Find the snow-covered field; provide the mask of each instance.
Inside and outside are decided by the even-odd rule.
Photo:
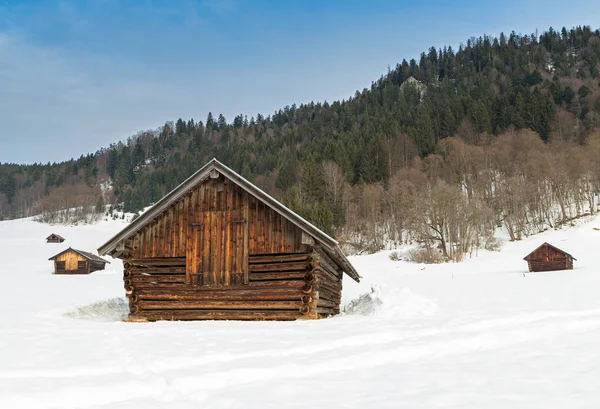
[[[600,217],[569,229],[544,233],[517,243],[506,243],[499,253],[481,253],[478,257],[459,264],[425,266],[391,261],[386,253],[350,258],[364,278],[360,284],[344,279],[344,304],[371,290],[376,306],[374,315],[347,315],[314,322],[182,322],[126,323],[119,321],[119,297],[124,297],[120,261],[113,259],[107,270],[87,276],[53,276],[49,257],[69,246],[92,251],[125,225],[113,220],[80,227],[48,226],[28,220],[0,221],[0,408],[12,409],[23,408],[333,408],[600,408],[600,230]],[[577,257],[574,271],[525,274],[527,264],[521,259],[545,240]],[[44,238],[53,231],[68,239],[64,244],[46,244]],[[102,308],[76,308],[98,302],[115,307],[102,316]]]

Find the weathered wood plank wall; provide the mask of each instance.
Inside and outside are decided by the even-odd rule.
[[[60,255],[56,259],[56,261],[65,263],[65,270],[78,270],[78,261],[86,261],[86,259],[75,251],[69,250]]]
[[[270,254],[284,252],[297,252],[302,250],[301,238],[302,234],[299,228],[231,182],[221,177],[206,180],[142,230],[126,246],[132,248],[132,256],[138,258],[184,257],[188,260],[187,283],[194,285],[232,285],[247,282],[248,256],[254,254]]]

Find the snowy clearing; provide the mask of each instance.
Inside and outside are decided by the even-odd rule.
[[[596,408],[600,407],[600,267],[600,218],[593,218],[570,229],[548,232],[517,243],[506,243],[499,253],[482,252],[478,257],[462,263],[424,266],[389,260],[389,252],[350,258],[364,279],[359,285],[345,278],[343,305],[363,295],[361,305],[354,303],[353,314],[319,321],[279,322],[183,322],[121,323],[125,308],[121,261],[112,259],[106,270],[86,276],[54,276],[49,257],[70,246],[91,252],[125,225],[119,219],[74,227],[44,225],[27,219],[0,222],[0,275],[5,294],[0,299],[0,408],[307,408]],[[529,273],[523,257],[545,240],[577,257],[573,271]],[[44,238],[54,231],[68,240],[61,244],[46,244]]]

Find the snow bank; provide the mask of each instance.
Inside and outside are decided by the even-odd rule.
[[[374,315],[399,319],[420,316],[435,314],[439,307],[435,303],[419,294],[415,294],[407,287],[400,288],[394,287],[373,285],[371,290],[350,301],[343,309],[344,315]]]
[[[121,321],[127,319],[129,312],[129,306],[127,300],[124,298],[113,298],[108,300],[93,303],[75,308],[75,309],[67,312],[63,315],[74,318],[87,319],[101,321]]]

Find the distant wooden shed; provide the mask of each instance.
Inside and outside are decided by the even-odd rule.
[[[573,269],[573,261],[576,260],[572,255],[545,242],[524,258],[528,262],[529,272],[535,272],[561,270]]]
[[[91,253],[74,249],[69,247],[69,248],[48,259],[54,262],[55,270],[55,274],[88,274],[95,271],[105,269],[105,264],[109,262]]]
[[[358,281],[360,277],[341,250],[335,240],[290,210],[229,168],[214,159],[98,249],[99,254],[120,258],[124,261],[124,282],[130,308],[129,320],[188,320],[211,319],[244,320],[277,320],[318,319],[339,313],[343,273]]]
[[[51,235],[46,238],[48,244],[49,243],[61,243],[65,241],[65,239],[59,235],[54,233],[51,234]]]

